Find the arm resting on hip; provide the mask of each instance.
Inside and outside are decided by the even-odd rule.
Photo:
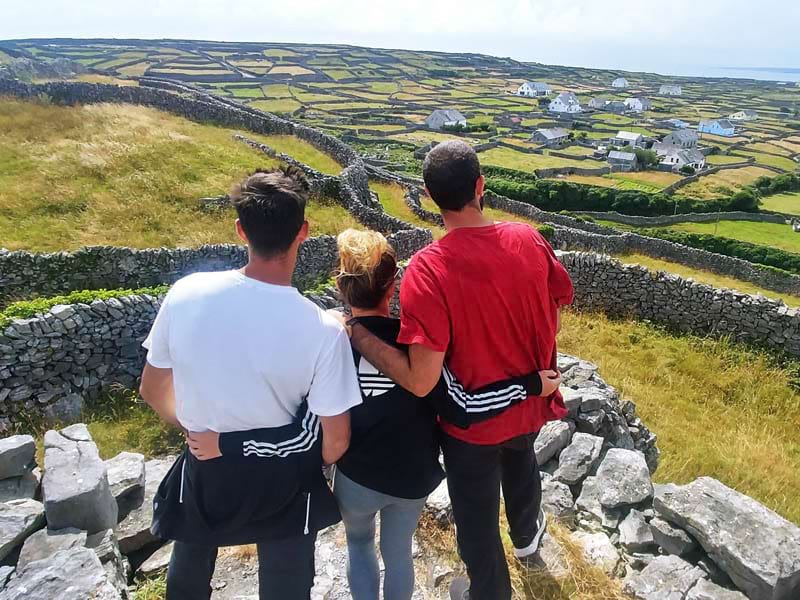
[[[176,416],[176,404],[174,390],[172,369],[157,368],[146,362],[143,372],[139,391],[142,398],[165,422],[183,429]]]

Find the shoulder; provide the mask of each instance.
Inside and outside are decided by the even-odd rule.
[[[180,279],[173,284],[168,293],[166,299],[171,302],[193,299],[204,296],[212,292],[228,286],[234,282],[229,271],[221,271],[217,272],[199,272],[191,274]]]
[[[320,339],[327,343],[331,343],[341,336],[347,335],[341,323],[335,318],[319,307],[310,300],[298,293],[297,300],[303,313],[304,321],[308,327],[314,328],[316,334],[320,336]]]

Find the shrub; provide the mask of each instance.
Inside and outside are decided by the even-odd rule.
[[[691,175],[695,174],[695,169],[690,165],[683,165],[679,170],[680,173],[687,175]]]
[[[658,157],[655,151],[639,148],[635,148],[634,153],[641,168],[647,169],[658,165]]]
[[[535,227],[543,237],[549,241],[552,241],[555,231],[554,227],[550,225],[546,224],[540,224]]]

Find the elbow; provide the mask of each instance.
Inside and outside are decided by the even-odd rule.
[[[419,398],[423,398],[429,395],[433,390],[438,380],[431,382],[419,380],[413,382],[408,391]]]

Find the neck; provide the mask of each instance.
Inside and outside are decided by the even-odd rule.
[[[262,282],[275,285],[286,286],[292,286],[292,277],[295,269],[296,259],[296,254],[290,251],[285,254],[272,259],[263,259],[255,256],[251,251],[248,262],[240,271],[247,277]]]
[[[354,317],[365,317],[369,316],[384,317],[389,317],[390,313],[388,301],[372,309],[364,309],[355,307],[351,307],[351,312]]]
[[[485,217],[479,206],[471,204],[460,211],[443,211],[442,214],[445,228],[449,231],[460,228],[474,228],[487,226],[494,223]]]

